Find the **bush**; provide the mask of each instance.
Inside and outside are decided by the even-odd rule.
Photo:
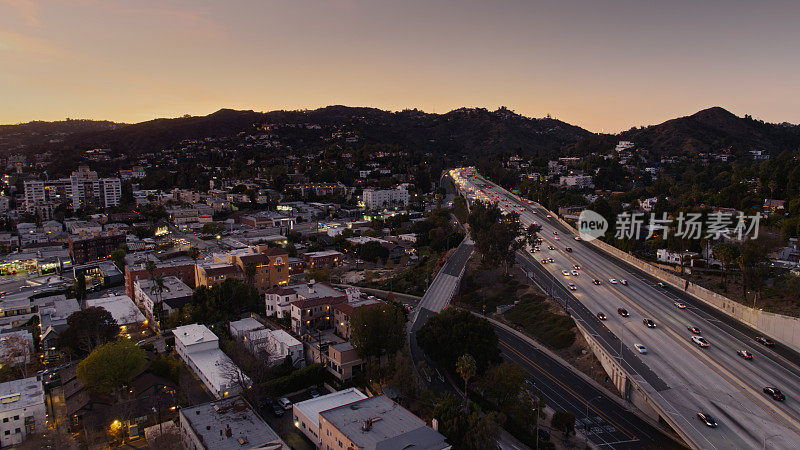
[[[298,391],[308,387],[318,385],[323,382],[325,369],[321,364],[312,364],[296,371],[288,375],[281,377],[262,383],[260,387],[271,395],[276,396]]]
[[[163,355],[160,355],[152,361],[149,369],[152,374],[171,380],[177,384],[178,384],[181,365],[181,361],[176,358]]]
[[[549,304],[540,299],[531,298],[525,295],[518,304],[505,313],[505,317],[514,323],[521,326],[529,333],[548,346],[558,349],[567,348],[574,343],[576,336],[572,329],[574,325],[570,317],[556,314],[549,310]]]

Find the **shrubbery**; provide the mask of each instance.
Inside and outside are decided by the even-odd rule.
[[[291,373],[291,374],[261,383],[260,388],[271,395],[276,396],[298,391],[308,387],[318,385],[323,382],[325,369],[321,364],[312,364]]]
[[[518,304],[505,313],[505,317],[514,323],[521,326],[529,333],[548,346],[558,349],[566,348],[572,345],[576,336],[572,329],[574,325],[570,317],[553,313],[550,309],[550,304],[533,295],[524,295]]]

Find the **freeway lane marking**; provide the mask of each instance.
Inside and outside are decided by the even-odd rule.
[[[714,372],[724,380],[730,379],[710,364],[715,364],[726,373],[737,381],[735,384],[730,382],[731,386],[740,392],[760,408],[791,431],[800,436],[800,433],[782,420],[773,413],[772,408],[776,408],[778,412],[783,414],[785,419],[793,422],[796,427],[798,423],[798,418],[788,411],[776,404],[769,404],[770,408],[765,408],[762,403],[764,399],[760,396],[756,397],[762,401],[757,401],[745,391],[749,391],[757,392],[750,384],[723,363],[710,355],[708,351],[703,351],[686,341],[669,325],[665,325],[661,327],[671,339],[685,349],[700,362]],[[613,291],[617,292],[620,297],[641,315],[646,316],[647,312],[644,307],[639,306],[630,296],[615,287],[611,287]]]
[[[617,424],[600,410],[596,408],[573,390],[529,358],[513,347],[507,342],[499,338],[499,343],[509,351],[536,369],[553,382],[570,394],[581,403],[599,416],[602,417],[627,437],[631,439],[637,439],[636,436]]]

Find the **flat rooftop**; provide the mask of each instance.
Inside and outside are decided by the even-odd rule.
[[[7,382],[0,383],[0,412],[4,412],[18,409],[31,407],[44,402],[44,393],[42,383],[34,376],[29,378],[19,379]]]
[[[156,296],[160,296],[163,300],[167,300],[175,298],[181,298],[193,295],[193,290],[176,277],[172,276],[163,277],[164,291],[159,293],[154,287],[155,285],[155,281],[151,279],[143,279],[135,281],[146,294]]]
[[[144,322],[145,317],[130,298],[126,295],[102,297],[97,299],[87,299],[86,302],[87,307],[101,307],[109,312],[119,325],[124,325]]]
[[[411,448],[421,450],[438,450],[449,448],[444,436],[427,426],[424,421],[384,395],[379,395],[333,409],[321,412],[321,416],[334,427],[344,434],[357,448],[367,450],[396,450]],[[366,420],[372,420],[368,432],[362,429]]]
[[[205,326],[200,324],[191,324],[177,327],[172,331],[177,340],[178,340],[185,346],[205,342],[214,341],[218,341],[218,337],[209,329]]]
[[[344,292],[323,283],[309,283],[305,284],[296,284],[287,286],[284,288],[292,290],[304,299],[311,299],[327,297],[336,297],[345,296]]]
[[[257,320],[251,317],[249,317],[236,321],[230,322],[230,329],[239,332],[245,332],[265,328],[263,324]]]
[[[356,388],[350,388],[296,403],[293,407],[309,420],[319,426],[319,416],[321,412],[344,406],[367,398],[368,397]]]
[[[290,449],[276,433],[257,415],[246,401],[237,395],[231,398],[207,403],[182,409],[180,413],[208,450],[220,450],[249,448],[270,449]],[[230,428],[230,438],[225,432]]]

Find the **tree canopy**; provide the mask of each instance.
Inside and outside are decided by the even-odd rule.
[[[119,326],[111,314],[102,307],[89,307],[71,314],[67,319],[67,327],[58,338],[60,346],[70,351],[76,356],[82,356],[88,354],[97,347],[116,338],[119,332]]]
[[[91,352],[85,359],[78,364],[77,377],[83,382],[85,387],[91,391],[106,394],[110,394],[115,392],[131,381],[132,377],[142,370],[146,362],[144,351],[127,338],[119,338],[114,341],[105,343]]]
[[[512,213],[504,215],[496,204],[487,205],[477,201],[472,207],[468,220],[476,248],[484,258],[502,264],[507,268],[513,265],[516,251],[524,245],[525,239],[518,239],[523,235],[518,213]]]
[[[442,366],[454,370],[457,359],[461,356],[468,353],[474,357],[478,373],[483,373],[491,363],[499,361],[498,339],[488,321],[461,310],[448,309],[429,319],[416,335],[419,346],[436,362]]]
[[[406,317],[402,307],[396,302],[391,301],[385,304],[363,306],[355,310],[350,318],[351,328],[351,343],[362,358],[377,358],[384,354],[392,354],[398,351],[403,345],[405,341],[405,331]]]
[[[465,414],[458,399],[452,394],[446,393],[434,409],[433,415],[439,423],[439,430],[456,450],[480,450],[495,447],[500,425],[505,421],[501,413],[491,412],[483,415],[477,405],[472,405],[470,414]]]

